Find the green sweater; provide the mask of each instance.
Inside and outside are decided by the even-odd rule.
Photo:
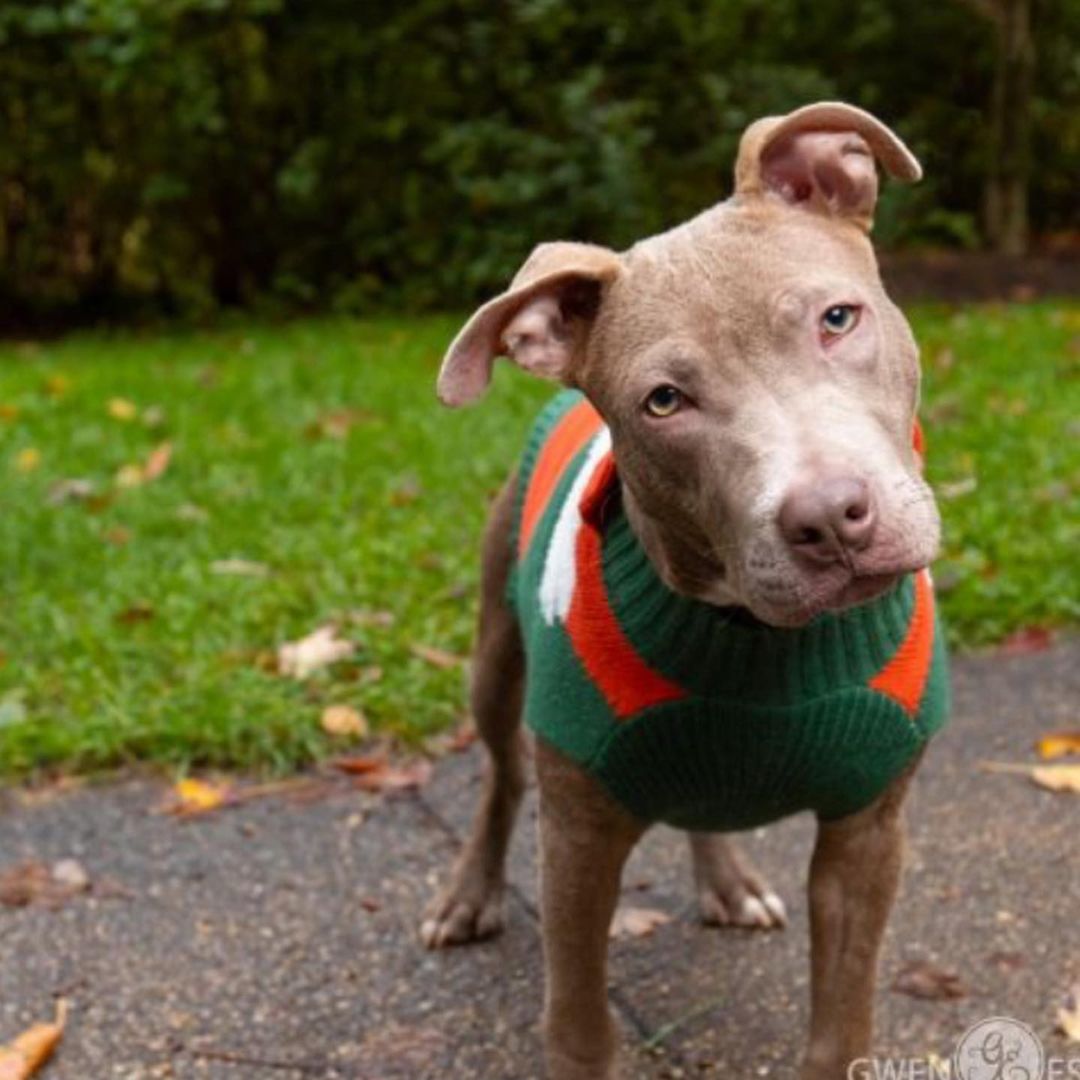
[[[527,659],[525,718],[530,728],[590,772],[635,818],[698,830],[743,830],[808,808],[830,820],[867,806],[899,775],[948,716],[947,662],[927,571],[902,579],[887,595],[854,609],[820,616],[801,629],[778,629],[761,624],[741,609],[721,608],[676,594],[662,583],[622,514],[607,431],[591,406],[577,392],[563,392],[543,411],[529,439],[520,471],[513,541],[517,557],[508,592],[522,629]]]

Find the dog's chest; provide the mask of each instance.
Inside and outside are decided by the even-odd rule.
[[[944,720],[947,708],[944,652],[935,625],[929,578],[910,579],[869,607],[820,619],[803,631],[777,631],[676,595],[661,584],[618,508],[606,430],[579,395],[562,394],[548,407],[538,424],[523,461],[515,541],[518,557],[509,596],[521,622],[527,657],[526,721],[534,731],[591,773],[636,817],[698,829],[741,829],[809,808],[832,818],[865,806],[901,772]]]

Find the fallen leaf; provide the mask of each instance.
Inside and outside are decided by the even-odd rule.
[[[59,505],[66,501],[76,501],[90,499],[94,494],[94,487],[92,481],[82,478],[72,478],[58,481],[50,488],[47,500],[50,505]]]
[[[348,619],[360,627],[369,627],[390,628],[395,622],[395,616],[391,611],[385,610],[370,611],[366,610],[349,612]]]
[[[123,398],[111,398],[108,403],[108,414],[114,419],[124,422],[129,422],[135,418],[138,412],[137,406],[132,402]]]
[[[460,725],[453,734],[449,744],[449,750],[454,753],[461,753],[470,747],[476,740],[478,736],[477,730],[472,723],[467,722]]]
[[[362,775],[386,768],[388,763],[386,754],[368,754],[334,759],[329,763],[332,767],[349,775]]]
[[[163,807],[163,812],[179,816],[194,816],[219,809],[230,801],[232,794],[230,786],[223,782],[211,782],[193,778],[184,778],[174,785],[171,796]]]
[[[143,481],[143,469],[141,465],[135,464],[125,464],[118,469],[114,477],[114,482],[118,488],[132,488],[141,485]]]
[[[1072,754],[1080,754],[1080,730],[1072,730],[1049,733],[1038,740],[1036,746],[1040,757],[1047,761]]]
[[[1080,793],[1080,764],[1072,765],[1035,765],[1023,763],[985,761],[978,764],[982,771],[993,773],[1009,773],[1027,776],[1038,785],[1049,790]]]
[[[1080,1043],[1080,982],[1076,982],[1071,988],[1066,996],[1064,1004],[1058,1009],[1057,1020],[1059,1029],[1066,1037],[1067,1041]]]
[[[152,620],[155,616],[155,610],[150,604],[143,602],[137,602],[118,613],[115,617],[117,622],[127,625],[131,625]]]
[[[158,478],[165,472],[171,460],[173,449],[171,442],[164,442],[153,449],[149,455],[144,467],[144,482],[148,482]]]
[[[210,564],[211,572],[215,574],[256,577],[265,577],[271,572],[267,564],[244,559],[234,558],[232,559],[216,560]]]
[[[322,713],[320,722],[324,731],[333,736],[363,738],[368,734],[368,724],[364,715],[357,709],[347,705],[330,705]]]
[[[55,863],[52,868],[52,878],[61,885],[75,892],[86,891],[90,886],[90,880],[86,871],[78,861],[72,858],[66,858]]]
[[[1033,768],[1031,772],[1032,779],[1040,786],[1056,792],[1070,792],[1080,794],[1080,765],[1059,765],[1055,766],[1038,766]]]
[[[410,651],[419,658],[440,668],[451,668],[466,663],[466,658],[437,648],[421,644],[413,643],[410,646]]]
[[[62,1036],[67,1017],[67,1007],[65,999],[60,999],[57,1003],[55,1020],[50,1023],[36,1023],[5,1046],[0,1048],[0,1080],[28,1080],[41,1069],[53,1054]]]
[[[385,763],[382,767],[361,773],[354,782],[363,790],[382,792],[402,791],[421,787],[429,781],[432,771],[432,763],[422,758],[406,765],[396,766]]]
[[[943,483],[937,486],[937,493],[940,498],[948,500],[962,497],[973,493],[977,488],[977,480],[974,476],[961,479],[953,482]]]
[[[406,476],[389,494],[390,505],[398,507],[405,506],[414,502],[420,497],[421,487],[418,479],[414,476]]]
[[[38,860],[27,860],[12,866],[0,874],[0,904],[10,907],[21,907],[36,905],[51,909],[57,909],[73,896],[89,889],[89,878],[84,869],[74,859],[63,859],[51,868]]]
[[[968,996],[968,990],[958,973],[940,967],[928,961],[919,960],[909,963],[901,969],[892,985],[892,989],[896,992],[924,1000],[955,1000]]]
[[[130,542],[132,538],[132,534],[131,530],[123,526],[112,526],[104,531],[103,536],[106,541],[117,546],[123,546]]]
[[[337,627],[332,623],[318,628],[310,634],[296,641],[283,643],[278,650],[278,666],[281,674],[303,680],[318,669],[347,658],[353,654],[355,647],[353,642],[337,638]]]
[[[610,939],[637,938],[648,936],[658,927],[671,922],[671,916],[664,912],[656,909],[621,906],[615,912],[609,931]]]
[[[115,484],[121,488],[133,488],[155,480],[165,472],[171,460],[173,449],[171,443],[165,442],[153,449],[148,456],[145,463],[139,464],[128,463],[118,470],[114,478]]]
[[[1004,639],[998,650],[1001,655],[1024,655],[1044,651],[1052,644],[1053,638],[1052,632],[1044,627],[1033,626],[1021,628]]]
[[[34,448],[25,448],[16,455],[15,462],[16,469],[20,472],[24,473],[28,473],[37,469],[41,463],[41,455],[40,451]]]
[[[319,416],[304,429],[308,438],[328,438],[344,440],[355,425],[374,419],[376,414],[366,409],[350,407],[327,411]]]
[[[70,388],[71,384],[70,379],[63,375],[58,374],[48,376],[44,381],[43,387],[46,394],[55,399],[64,396]]]

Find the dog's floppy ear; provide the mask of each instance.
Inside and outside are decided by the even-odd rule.
[[[466,404],[480,397],[488,386],[495,357],[505,354],[521,367],[543,377],[568,381],[573,364],[584,345],[589,328],[601,302],[604,287],[618,275],[621,266],[618,256],[607,248],[581,243],[558,242],[539,245],[519,270],[509,290],[479,308],[451,344],[444,359],[437,385],[438,397],[451,407]]]
[[[801,108],[783,117],[769,117],[753,123],[742,136],[735,171],[735,196],[777,196],[795,206],[849,220],[868,233],[872,225],[878,189],[875,157],[892,177],[909,182],[920,180],[922,171],[918,161],[898,136],[868,112],[840,102],[822,102]]]

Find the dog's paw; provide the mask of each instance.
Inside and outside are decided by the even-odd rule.
[[[504,890],[500,887],[477,891],[451,888],[435,899],[426,911],[420,927],[421,940],[427,948],[434,949],[483,940],[499,933],[504,927]]]
[[[699,889],[698,895],[699,907],[702,919],[706,925],[768,930],[784,928],[787,924],[787,912],[782,899],[768,888],[749,888],[748,883],[741,882],[725,882],[721,888],[715,885]]]

